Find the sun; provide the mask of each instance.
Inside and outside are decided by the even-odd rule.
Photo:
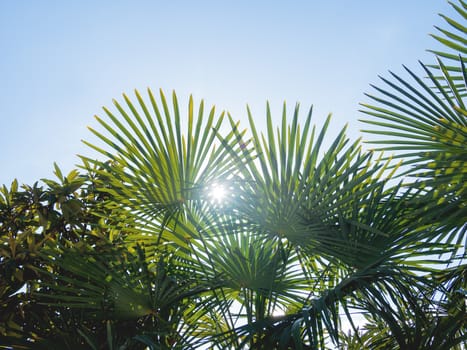
[[[225,199],[227,192],[224,186],[220,184],[213,184],[209,191],[209,196],[212,200],[217,202],[221,202]]]

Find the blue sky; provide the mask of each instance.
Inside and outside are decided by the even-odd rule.
[[[281,104],[285,99],[290,107],[300,101],[303,113],[313,104],[315,121],[319,124],[329,113],[333,113],[332,131],[336,131],[348,122],[350,136],[355,140],[362,125],[358,121],[358,103],[365,100],[364,92],[372,91],[368,84],[378,82],[377,75],[387,76],[387,70],[402,72],[402,63],[416,70],[418,58],[429,64],[434,58],[424,50],[440,46],[427,35],[435,31],[432,25],[445,26],[438,13],[453,15],[451,7],[443,0],[403,0],[381,1],[368,0],[262,1],[149,1],[137,0],[65,1],[1,0],[0,8],[0,184],[10,184],[14,178],[29,185],[43,177],[51,178],[54,160],[68,173],[79,160],[75,155],[90,153],[80,140],[93,138],[85,126],[97,126],[92,115],[101,114],[101,106],[111,106],[113,98],[120,99],[122,91],[132,95],[133,89],[162,88],[167,94],[174,89],[183,105],[191,93],[196,100],[205,99],[206,103],[231,112],[234,118],[245,120],[245,105],[249,104],[258,123],[265,118],[265,100],[270,100],[274,112],[279,118]]]

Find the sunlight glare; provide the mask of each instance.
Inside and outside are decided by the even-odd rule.
[[[209,195],[212,199],[213,201],[220,202],[224,199],[226,195],[226,192],[225,187],[219,184],[214,184],[216,185],[213,185],[210,191]]]

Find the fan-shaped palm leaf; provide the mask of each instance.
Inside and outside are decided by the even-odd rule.
[[[448,29],[444,29],[439,27],[434,27],[438,30],[438,34],[431,34],[432,37],[439,42],[444,45],[447,51],[433,50],[428,50],[438,56],[450,63],[444,68],[449,71],[452,78],[453,82],[460,82],[460,84],[455,84],[460,93],[465,96],[467,93],[466,87],[462,84],[463,78],[463,74],[459,64],[465,56],[467,52],[467,42],[466,38],[467,34],[467,28],[462,23],[467,17],[467,3],[462,0],[457,0],[457,4],[453,2],[449,2],[450,4],[459,16],[460,20],[440,14],[448,26]],[[431,65],[429,66],[441,71],[441,65]],[[439,80],[444,81],[443,77],[437,77]]]
[[[376,104],[363,104],[365,113],[373,118],[362,120],[374,127],[364,132],[384,136],[383,140],[376,140],[371,143],[380,144],[382,148],[399,152],[395,157],[404,158],[404,163],[411,167],[405,173],[417,177],[417,182],[409,184],[412,189],[417,189],[422,196],[413,196],[415,205],[419,207],[421,216],[426,218],[426,223],[441,222],[444,226],[442,238],[462,245],[465,234],[465,218],[467,214],[467,114],[464,91],[467,85],[467,72],[464,58],[459,56],[458,78],[439,58],[437,63],[443,77],[435,77],[428,66],[421,64],[432,86],[428,85],[409,69],[405,69],[416,83],[411,83],[392,72],[393,81],[383,78],[386,88],[374,87],[381,96],[368,95]]]
[[[86,141],[84,142],[107,158],[97,163],[107,170],[103,175],[107,182],[102,186],[102,190],[110,192],[115,202],[119,203],[131,209],[138,217],[141,224],[149,226],[148,233],[158,235],[158,240],[169,241],[180,238],[173,237],[173,231],[161,229],[171,220],[183,221],[183,207],[198,197],[200,190],[220,179],[230,177],[234,172],[232,159],[224,148],[215,146],[218,132],[223,122],[223,113],[216,117],[214,106],[210,111],[206,120],[204,113],[204,102],[200,103],[197,116],[195,115],[193,98],[189,101],[186,121],[182,117],[175,92],[172,97],[173,112],[170,111],[168,102],[161,90],[159,104],[150,90],[148,90],[149,106],[136,90],[137,103],[135,106],[125,94],[124,98],[127,109],[115,100],[114,103],[121,118],[117,117],[108,109],[104,109],[112,125],[97,116],[96,118],[110,136],[90,128],[90,130],[111,149],[98,147]],[[226,139],[234,150],[240,148],[230,134]],[[186,136],[181,130],[185,121],[187,130]],[[96,162],[88,158],[83,157],[87,162]]]
[[[33,294],[39,301],[57,309],[59,313],[72,310],[83,315],[86,322],[76,325],[81,336],[90,344],[100,344],[103,340],[95,337],[101,333],[96,331],[94,323],[99,325],[102,321],[109,320],[109,327],[113,327],[114,337],[106,342],[116,342],[122,344],[130,342],[156,346],[166,349],[172,348],[187,349],[207,341],[199,337],[198,331],[194,324],[208,312],[204,307],[200,308],[198,303],[200,299],[213,285],[203,283],[196,272],[190,268],[190,264],[176,256],[160,254],[152,268],[143,250],[138,248],[135,256],[124,249],[109,247],[107,252],[83,246],[79,249],[53,249],[44,254],[44,259],[49,259],[58,267],[62,269],[61,275],[51,274],[46,271],[40,271],[46,280],[41,283],[41,290]]]

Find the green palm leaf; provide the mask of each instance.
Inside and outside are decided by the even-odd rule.
[[[385,97],[367,95],[378,103],[376,105],[364,104],[364,113],[373,118],[362,120],[376,128],[363,131],[385,137],[385,139],[370,141],[375,144],[380,144],[382,148],[401,152],[396,157],[405,159],[404,164],[410,167],[405,174],[416,177],[417,181],[409,185],[414,189],[420,190],[424,197],[414,196],[415,205],[424,210],[427,222],[436,217],[446,225],[444,237],[451,241],[462,242],[466,215],[467,173],[467,115],[464,98],[443,63],[439,61],[447,87],[443,87],[426,66],[422,65],[436,89],[431,88],[412,72],[406,69],[417,84],[413,85],[393,73],[396,82],[383,79],[390,89],[374,88]],[[463,85],[467,87],[466,70],[463,60],[460,66],[464,75]]]
[[[178,101],[174,93],[172,97],[173,112],[169,108],[169,104],[164,94],[160,91],[160,103],[157,102],[152,92],[148,90],[149,106],[136,90],[137,104],[135,106],[125,94],[124,98],[127,109],[114,100],[118,112],[125,124],[108,109],[104,109],[112,124],[96,117],[109,136],[94,129],[90,129],[110,150],[83,141],[108,159],[96,163],[106,169],[102,174],[105,179],[102,190],[110,193],[116,202],[127,207],[140,218],[143,225],[151,224],[155,227],[149,229],[153,234],[159,225],[159,234],[167,235],[163,239],[168,241],[172,239],[170,231],[164,231],[160,227],[165,226],[168,222],[182,213],[185,205],[199,197],[199,192],[210,184],[233,174],[233,163],[227,152],[221,147],[216,148],[216,141],[223,122],[223,113],[216,119],[214,106],[208,114],[207,120],[204,114],[204,102],[200,103],[197,115],[194,110],[194,103],[191,97],[188,106],[186,124],[187,132],[185,136],[182,131],[184,120],[181,116]],[[235,150],[240,148],[230,135],[226,139]],[[88,162],[95,163],[96,161],[83,157]]]
[[[113,341],[107,341],[110,347],[111,342],[125,342],[132,339],[164,348],[169,348],[169,343],[178,348],[186,348],[185,344],[193,345],[206,339],[194,340],[199,337],[196,325],[199,319],[203,317],[207,311],[195,301],[213,287],[197,279],[197,273],[189,267],[190,263],[172,255],[167,256],[162,253],[151,259],[157,259],[152,268],[142,249],[138,248],[135,256],[124,249],[109,247],[107,251],[95,251],[91,246],[80,250],[69,249],[51,250],[44,254],[44,258],[50,260],[63,271],[60,276],[41,271],[44,278],[49,277],[41,285],[41,290],[33,294],[40,302],[54,308],[60,313],[70,310],[82,314],[87,322],[78,326],[81,334],[89,344],[96,333],[90,321],[98,324],[104,320],[109,320],[107,327],[113,327],[113,331],[106,330]],[[125,325],[134,322],[127,330]]]

